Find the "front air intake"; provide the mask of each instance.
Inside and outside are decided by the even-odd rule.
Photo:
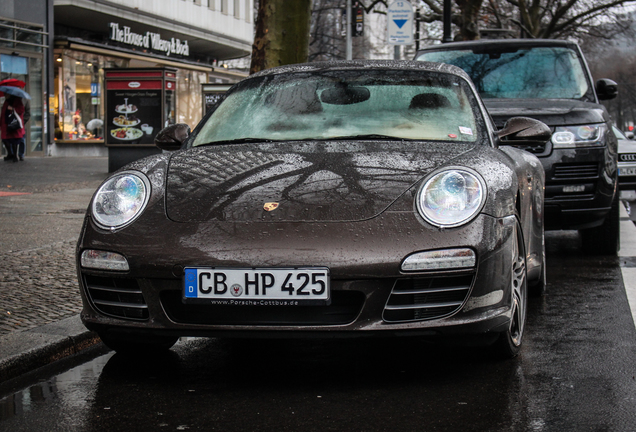
[[[148,308],[139,285],[135,279],[125,278],[113,278],[84,275],[84,282],[87,292],[89,298],[97,310],[105,315],[126,319],[139,320],[147,320],[149,316]]]
[[[436,319],[448,316],[459,310],[466,300],[473,282],[474,274],[455,276],[436,276],[401,279],[396,281],[383,313],[383,319],[387,322],[404,322]]]

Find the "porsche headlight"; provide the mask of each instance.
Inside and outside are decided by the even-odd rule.
[[[147,204],[150,194],[150,183],[146,176],[139,172],[123,172],[113,176],[104,183],[95,193],[91,208],[93,218],[100,227],[108,229],[114,229],[123,227],[129,224],[139,216]]]
[[[486,190],[485,183],[477,173],[466,169],[448,169],[435,174],[425,181],[417,196],[417,208],[421,216],[428,222],[436,226],[446,228],[459,226],[469,221],[481,210],[486,198]]]
[[[557,127],[551,138],[554,148],[573,148],[597,146],[602,145],[602,140],[606,130],[605,124],[593,124],[591,125],[567,126],[561,127]]]

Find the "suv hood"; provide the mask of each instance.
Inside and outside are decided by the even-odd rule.
[[[171,158],[167,174],[166,191],[166,207],[168,218],[178,222],[198,222],[211,220],[256,222],[293,221],[352,221],[368,219],[381,213],[410,188],[433,170],[475,146],[467,144],[432,144],[398,141],[394,142],[351,142],[219,145],[194,148],[175,153]],[[277,209],[270,211],[263,210],[267,203],[278,203]]]
[[[603,123],[608,120],[606,111],[602,105],[596,103],[564,99],[483,99],[486,106],[496,125],[500,129],[509,118],[521,116],[534,118],[543,122],[551,127],[584,124]]]

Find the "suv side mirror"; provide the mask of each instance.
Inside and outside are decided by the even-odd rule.
[[[497,136],[500,138],[506,137],[509,141],[540,141],[547,142],[550,138],[552,134],[551,129],[544,123],[535,119],[527,117],[513,117],[508,120],[502,129],[497,132]]]
[[[180,123],[176,124],[170,125],[160,131],[156,136],[154,142],[157,147],[163,150],[171,151],[178,150],[182,147],[183,143],[188,137],[190,134],[190,127],[186,124]]]
[[[617,83],[612,80],[608,79],[599,79],[596,83],[596,90],[597,96],[599,100],[608,100],[612,99],[616,97],[618,93],[618,87]]]

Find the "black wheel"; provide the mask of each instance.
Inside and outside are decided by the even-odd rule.
[[[104,333],[98,332],[99,337],[107,347],[119,353],[142,355],[154,354],[167,351],[175,344],[178,339],[177,337],[163,336],[136,335]]]
[[[511,271],[511,284],[512,306],[511,319],[509,327],[506,331],[501,333],[495,344],[495,348],[502,357],[507,358],[515,358],[519,353],[521,348],[526,319],[528,290],[527,287],[527,273],[525,253],[523,238],[519,224],[517,222],[515,229],[516,242],[514,242]]]
[[[620,201],[617,194],[614,199],[609,213],[602,225],[588,229],[580,230],[583,244],[583,248],[586,253],[601,255],[616,255],[620,248],[620,211],[619,209]]]

